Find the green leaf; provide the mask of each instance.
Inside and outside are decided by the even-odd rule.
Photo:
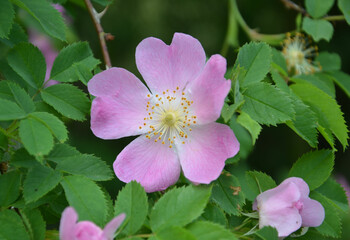
[[[45,155],[49,153],[53,146],[53,138],[51,133],[49,129],[42,123],[32,118],[28,118],[20,121],[19,131],[19,135],[22,142],[27,151],[32,155],[39,156]]]
[[[49,113],[45,112],[34,112],[29,115],[29,117],[33,118],[38,121],[40,122],[47,127],[50,131],[61,143],[66,141],[68,137],[67,129],[66,128],[64,124],[60,119],[53,115]]]
[[[15,103],[11,101],[3,99],[0,99],[0,121],[2,121],[18,119],[24,118],[26,115],[26,113]]]
[[[0,176],[0,187],[1,191],[0,198],[0,206],[6,208],[18,198],[20,189],[20,181],[21,177],[19,172],[17,171],[12,171],[5,174],[1,175]]]
[[[335,91],[334,86],[332,80],[328,78],[324,78],[322,79],[320,78],[316,75],[299,75],[299,76],[289,79],[293,82],[301,84],[308,84],[308,83],[313,85],[319,89],[323,91],[333,98],[335,98]]]
[[[150,215],[150,224],[153,231],[158,231],[167,227],[173,226],[177,226],[181,227],[189,223],[201,215],[207,203],[210,196],[211,191],[211,187],[198,186],[194,186],[190,185],[191,186],[179,188],[175,188],[169,191],[160,198],[155,205]]]
[[[69,118],[76,120],[80,120],[80,121],[85,119],[85,115],[89,112],[90,108],[90,102],[85,93],[76,87],[72,85],[68,84],[58,84],[49,87],[41,91],[41,95],[44,101],[50,105],[59,112],[63,115]]]
[[[309,186],[310,190],[313,190],[322,185],[327,179],[330,175],[334,165],[334,153],[330,150],[318,150],[305,154],[294,163],[289,173],[289,177],[299,177],[303,179]]]
[[[260,229],[256,232],[255,233],[260,239],[265,240],[278,240],[278,233],[276,229],[276,228],[270,226],[266,226],[261,229]]]
[[[202,221],[198,221],[190,225],[188,229],[195,236],[200,240],[211,240],[215,239],[226,240],[235,240],[237,239],[233,233],[226,229],[222,226],[211,222]]]
[[[47,157],[47,159],[57,163],[73,158],[77,156],[80,156],[81,154],[77,149],[67,144],[56,144],[54,148]]]
[[[318,227],[315,229],[323,235],[333,237],[340,237],[341,231],[341,222],[336,208],[335,207],[328,198],[321,194],[316,192],[311,192],[310,197],[315,200],[319,201],[321,203],[325,210],[325,218],[322,224]]]
[[[240,67],[244,67],[247,72],[246,73],[242,85],[245,86],[250,85],[248,84],[259,82],[264,79],[265,76],[268,72],[270,68],[272,56],[271,49],[266,43],[262,42],[256,43],[258,42],[251,42],[244,45],[240,50],[238,54],[235,66],[239,65]]]
[[[318,188],[315,190],[331,200],[337,208],[343,210],[344,212],[348,211],[349,207],[349,205],[345,190],[344,189],[340,184],[333,179],[332,178],[328,178],[328,180]]]
[[[5,136],[3,132],[0,132],[0,150],[5,150],[3,151],[7,150],[8,146],[8,139],[6,135]]]
[[[42,197],[50,191],[56,187],[61,180],[63,176],[59,172],[52,169],[48,167],[42,165],[38,165],[30,169],[28,173],[24,182],[23,189],[23,194],[25,201],[27,204],[31,202],[35,201]]]
[[[248,89],[244,93],[245,98],[245,102],[241,110],[245,112],[253,119],[261,124],[274,125],[290,120],[294,118],[295,112],[293,108],[292,102],[289,96],[285,93],[273,86],[266,83],[259,83],[250,85]]]
[[[125,186],[119,193],[117,199],[115,203],[115,217],[121,213],[126,213],[126,219],[124,220],[127,224],[123,230],[123,232],[129,236],[136,232],[140,229],[144,222],[148,213],[148,202],[146,193],[143,187],[139,183],[132,181]]]
[[[197,238],[189,231],[183,228],[176,226],[172,226],[162,230],[157,233],[156,234],[156,239],[161,240],[180,240],[178,239],[185,240],[197,240]]]
[[[6,81],[7,84],[12,94],[15,101],[26,113],[30,113],[34,111],[35,111],[35,106],[33,101],[30,97],[26,91],[16,84],[12,82],[8,81]]]
[[[7,37],[9,33],[12,26],[14,20],[15,12],[11,3],[9,0],[3,0],[1,1],[0,2],[0,23],[1,21],[0,30],[0,37]]]
[[[91,0],[94,2],[99,4],[103,6],[106,6],[112,3],[114,1],[112,0]]]
[[[343,146],[344,150],[347,145],[348,133],[346,124],[339,106],[335,100],[328,95],[322,91],[315,87],[310,84],[292,84],[291,88],[295,94],[299,96],[305,104],[309,105],[313,111],[317,114],[319,121],[323,128],[328,127],[331,132],[337,137]]]
[[[350,75],[347,74],[343,72],[339,71],[335,71],[330,73],[330,74],[333,78],[333,79],[338,86],[345,92],[348,97],[350,97]]]
[[[264,173],[256,171],[247,171],[245,175],[246,183],[247,187],[242,189],[245,195],[250,201],[254,201],[256,197],[256,196],[265,191],[273,188],[277,186],[274,180],[268,175]]]
[[[100,188],[96,183],[89,179],[83,176],[65,176],[61,182],[61,184],[64,189],[66,197],[70,206],[74,207],[78,213],[80,221],[85,220],[93,221],[95,223],[100,226],[103,226],[105,223],[107,215],[107,205],[106,200],[103,193]]]
[[[320,52],[318,56],[315,59],[316,62],[319,62],[322,68],[322,71],[335,71],[340,70],[341,66],[341,60],[340,56],[336,53],[331,53],[327,52],[323,51],[325,52]]]
[[[41,164],[23,148],[21,148],[16,151],[12,157],[11,162],[12,165],[17,167],[30,168]]]
[[[0,38],[0,41],[12,48],[15,45],[21,42],[27,42],[28,40],[28,38],[26,34],[22,28],[18,23],[14,22],[12,25],[12,27],[8,36],[6,37],[8,38]],[[10,79],[9,77],[8,79]]]
[[[36,240],[45,240],[46,224],[39,210],[40,209],[34,209],[30,210],[28,209],[24,209],[21,213],[23,219],[27,228],[28,229],[31,236],[31,239]]]
[[[313,39],[317,42],[322,39],[323,39],[329,42],[332,37],[334,29],[331,23],[325,20],[321,19],[313,19],[306,17],[305,17],[303,21],[302,27],[305,32],[312,36]]]
[[[252,137],[253,144],[254,146],[255,142],[259,135],[262,129],[262,128],[259,123],[258,123],[251,118],[248,114],[242,111],[241,110],[241,114],[238,116],[237,121],[240,124],[248,130]]]
[[[0,239],[3,240],[30,240],[29,236],[25,229],[24,225],[20,217],[14,210],[7,210],[7,209],[3,211],[0,211]]]
[[[236,107],[233,103],[233,105],[229,105],[226,103],[224,103],[224,105],[222,109],[221,114],[226,124],[229,120],[230,120],[234,113],[236,109]]]
[[[66,40],[65,33],[65,26],[63,18],[59,12],[46,0],[12,0],[14,3],[25,10],[37,20],[43,28],[49,35],[58,39],[64,41]]]
[[[287,64],[285,59],[281,51],[280,51],[275,48],[271,48],[272,52],[272,65],[273,67],[279,69],[277,70],[285,75],[287,75],[288,70],[287,69]]]
[[[253,149],[252,138],[248,131],[243,127],[239,124],[237,123],[236,118],[237,117],[233,116],[230,121],[229,124],[230,127],[234,132],[240,144],[240,149],[239,153],[238,153],[240,157],[244,158],[244,159],[248,157],[248,156],[252,150]]]
[[[323,1],[315,0],[305,0],[306,9],[309,14],[314,18],[319,18],[327,14],[328,11],[330,10],[334,3],[334,0],[321,0]]]
[[[342,12],[343,13],[348,24],[350,25],[350,2],[347,0],[338,0],[338,6],[339,8]]]
[[[205,209],[203,215],[202,213],[201,219],[209,221],[220,224],[223,226],[225,226],[228,224],[224,211],[216,205],[214,204],[209,203]]]
[[[214,202],[223,209],[226,213],[236,215],[240,215],[240,211],[245,202],[245,198],[241,190],[241,186],[237,178],[228,172],[224,172],[214,183],[211,197]]]
[[[71,82],[79,80],[86,72],[90,73],[100,61],[94,58],[91,50],[87,42],[78,42],[72,44],[61,50],[60,54],[56,58],[53,65],[50,78],[62,82]]]
[[[277,87],[279,89],[288,94],[290,93],[290,89],[289,89],[288,85],[285,80],[275,68],[272,68],[270,74],[271,72],[271,75],[272,79]]]
[[[24,81],[32,87],[36,89],[41,88],[44,82],[46,70],[46,63],[44,57],[38,48],[33,45],[29,43],[20,43],[13,48],[12,48],[8,54],[7,60],[12,69],[19,75],[23,78]]]

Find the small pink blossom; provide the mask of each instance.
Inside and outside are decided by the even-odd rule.
[[[253,210],[257,210],[259,213],[259,227],[270,226],[277,228],[279,238],[280,237],[285,237],[302,227],[316,227],[322,224],[325,217],[325,212],[323,207],[319,202],[308,197],[310,191],[308,185],[303,179],[295,177],[291,177],[282,182],[280,185],[272,189],[266,191],[258,195],[253,206]]]
[[[93,222],[85,221],[77,222],[78,216],[76,212],[73,207],[68,207],[63,211],[60,223],[60,231],[59,235],[61,240],[114,240],[114,234],[125,218],[125,214],[123,213],[114,218],[107,224],[103,230],[97,226]]]
[[[225,98],[231,87],[231,81],[224,78],[226,70],[226,59],[219,55],[212,55],[206,63],[206,56],[203,48],[198,40],[188,35],[180,33],[175,33],[171,45],[167,45],[159,39],[151,37],[143,40],[136,48],[136,64],[148,88],[133,74],[122,68],[112,68],[95,75],[88,84],[88,91],[96,97],[93,101],[91,111],[91,129],[96,136],[105,139],[116,139],[128,136],[141,135],[129,144],[117,157],[114,163],[114,170],[117,176],[121,181],[128,182],[135,180],[141,183],[147,192],[163,190],[177,182],[182,168],[184,176],[192,182],[208,184],[218,178],[225,165],[226,159],[235,156],[239,150],[239,144],[232,130],[226,125],[214,122],[219,118]]]

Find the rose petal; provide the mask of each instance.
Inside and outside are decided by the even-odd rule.
[[[306,182],[301,178],[297,177],[290,177],[283,181],[280,185],[287,184],[291,182],[294,182],[292,183],[296,184],[300,191],[301,195],[301,197],[306,197],[308,196],[310,191],[308,186]]]
[[[302,219],[302,226],[312,227],[316,227],[322,224],[323,221],[325,217],[325,211],[323,207],[318,201],[311,199],[307,197],[302,199],[301,200],[303,204],[303,208],[300,212]]]
[[[161,144],[161,142],[154,142],[154,140],[149,140],[144,135],[137,138],[124,148],[122,152],[117,157],[113,165],[115,173],[120,180],[124,182],[128,182],[135,180],[141,184],[145,188],[146,192],[160,191],[165,189],[176,182],[178,180],[180,172],[180,164],[177,156],[173,149],[169,148],[166,144]]]
[[[204,69],[199,77],[193,81],[189,83],[188,87],[186,87],[186,90],[190,95],[191,100],[193,100],[191,107],[198,119],[198,123],[201,124],[209,123],[215,121],[219,118],[222,108],[224,104],[224,100],[228,93],[231,87],[231,81],[224,78],[224,75],[226,71],[226,59],[219,55],[213,55],[206,64]]]
[[[78,216],[76,212],[73,207],[68,207],[63,211],[60,222],[59,235],[61,240],[69,240],[74,239],[74,231],[76,223],[78,219]]]
[[[211,123],[209,124],[196,127],[190,132],[189,138],[183,145],[181,142],[177,143],[177,148],[179,157],[184,174],[190,181],[200,183],[205,183],[207,184],[218,178],[225,165],[226,159],[234,156],[239,151],[239,144],[232,130],[227,125],[216,123]]]
[[[74,231],[74,238],[68,240],[88,240],[93,239],[102,240],[102,230],[97,226],[93,223],[89,221],[81,221],[76,224]]]
[[[126,215],[123,213],[120,214],[114,218],[107,224],[103,230],[103,235],[106,239],[107,240],[112,240],[114,239],[114,235],[116,231],[122,223],[124,220]]]
[[[178,87],[181,89],[189,82],[196,78],[204,67],[206,56],[203,48],[198,40],[189,35],[175,32],[171,45],[169,46],[159,39],[151,37],[143,40],[136,48],[136,63],[139,71],[150,89],[154,93],[159,93],[167,89],[174,90]]]

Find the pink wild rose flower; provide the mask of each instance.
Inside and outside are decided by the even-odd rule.
[[[93,222],[85,221],[77,222],[78,216],[76,212],[73,207],[68,207],[63,211],[60,223],[60,230],[59,232],[60,240],[114,240],[114,234],[125,218],[125,214],[123,213],[114,218],[107,224],[103,230],[97,226]]]
[[[227,125],[216,123],[231,85],[231,81],[224,78],[226,70],[226,59],[219,55],[213,55],[206,63],[206,56],[203,48],[198,40],[188,35],[180,33],[175,33],[171,45],[167,45],[159,39],[151,37],[143,40],[136,48],[136,64],[148,88],[133,74],[122,68],[112,68],[95,75],[88,84],[88,91],[96,97],[93,101],[91,111],[91,129],[96,136],[105,139],[116,139],[128,136],[141,135],[129,144],[117,157],[113,165],[117,177],[124,182],[137,181],[149,192],[164,190],[178,180],[181,169],[187,179],[195,183],[203,183],[207,184],[218,178],[224,167],[226,159],[235,156],[239,150],[239,144],[233,132]]]
[[[253,210],[257,210],[259,213],[259,228],[266,226],[271,226],[277,229],[279,237],[285,237],[302,227],[316,227],[322,224],[325,217],[325,212],[323,206],[317,201],[309,198],[309,188],[307,184],[303,179],[296,177],[291,177],[282,182],[280,185],[272,189],[266,191],[258,195],[253,206]]]

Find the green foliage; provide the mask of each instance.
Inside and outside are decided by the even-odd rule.
[[[203,215],[202,213],[201,219],[209,221],[220,224],[220,225],[225,226],[228,224],[227,221],[224,211],[219,207],[215,204],[213,204],[209,203],[205,209]]]
[[[211,222],[202,221],[198,221],[190,225],[188,229],[195,236],[200,240],[210,240],[214,239],[231,240],[235,240],[237,239],[233,233],[226,229],[222,226]]]
[[[348,200],[345,191],[341,185],[337,182],[331,178],[328,178],[328,180],[318,188],[315,190],[331,200],[334,205],[345,212],[349,209]]]
[[[326,93],[333,98],[335,98],[335,91],[334,86],[332,80],[328,78],[324,78],[322,79],[316,75],[300,75],[291,79],[293,82],[301,84],[311,84],[321,90]]]
[[[24,118],[26,115],[26,113],[15,103],[11,101],[3,99],[0,99],[0,121],[11,120]]]
[[[190,185],[191,186],[179,188],[175,188],[169,191],[160,198],[154,206],[150,215],[150,225],[153,231],[158,231],[171,226],[177,226],[181,227],[191,222],[195,219],[201,215],[207,203],[211,193],[211,187],[198,186],[194,186]]]
[[[19,172],[17,171],[12,171],[5,174],[1,175],[0,176],[0,187],[1,191],[0,198],[0,207],[7,207],[17,199],[19,195],[20,191],[20,181],[21,177]]]
[[[252,119],[249,115],[242,111],[240,115],[238,116],[237,121],[240,124],[248,130],[252,137],[253,146],[255,143],[255,142],[259,135],[262,129],[262,128],[259,123],[258,123]]]
[[[277,228],[266,226],[268,227],[262,227],[264,228],[260,229],[256,232],[254,234],[258,236],[260,239],[265,240],[278,240],[278,233],[276,229]]]
[[[147,196],[144,189],[138,182],[132,181],[125,186],[119,193],[116,201],[114,211],[116,216],[121,213],[125,213],[126,217],[125,221],[126,225],[123,231],[125,234],[130,235],[138,231],[141,227],[145,220],[148,213],[148,203]]]
[[[313,19],[306,17],[305,17],[303,21],[302,27],[305,32],[312,36],[313,39],[317,42],[323,39],[329,42],[331,38],[332,38],[334,29],[331,23],[325,20],[321,19]]]
[[[2,85],[7,85],[8,89],[5,87],[1,90],[8,91],[8,93],[12,95],[11,99],[8,99],[15,102],[27,113],[30,113],[34,111],[35,111],[35,106],[33,101],[25,90],[16,84],[12,82],[8,81],[2,81],[1,84]]]
[[[61,182],[61,184],[64,189],[66,197],[70,206],[74,207],[77,212],[79,216],[79,220],[87,220],[92,221],[98,225],[103,226],[106,220],[107,214],[107,205],[105,197],[99,186],[91,180],[83,176],[65,176]]]
[[[32,210],[26,209],[22,211],[21,210],[21,215],[31,239],[34,240],[45,240],[46,224],[44,220],[43,217],[38,209],[36,209]]]
[[[317,57],[316,57],[315,61],[320,63],[321,67],[322,67],[322,71],[327,71],[327,72],[331,71],[335,71],[340,70],[341,66],[341,60],[340,56],[336,53],[322,52],[321,51]]]
[[[223,209],[226,213],[236,215],[240,215],[240,211],[245,202],[245,198],[241,190],[241,186],[237,178],[229,173],[225,171],[216,181],[213,187],[212,194],[211,198],[215,203]]]
[[[343,72],[339,71],[333,71],[335,72],[331,72],[330,74],[333,78],[337,85],[346,93],[349,98],[350,96],[350,75],[347,74]]]
[[[76,120],[84,120],[86,115],[89,110],[90,106],[90,102],[85,93],[84,94],[81,90],[74,86],[69,84],[58,84],[49,87],[41,91],[41,95],[44,101],[50,105],[56,110],[66,117]]]
[[[231,105],[229,105],[226,103],[225,102],[221,112],[221,116],[222,116],[226,124],[230,119],[231,119],[236,109],[236,105],[235,104]]]
[[[161,240],[179,240],[177,239],[186,240],[196,240],[197,238],[189,231],[183,228],[176,226],[173,226],[163,229],[156,234],[156,239]]]
[[[350,25],[350,2],[347,0],[338,0],[338,6],[339,8],[343,13],[348,24]]]
[[[321,0],[323,1],[315,0],[306,0],[305,3],[307,12],[313,17],[315,18],[319,18],[325,15],[330,10],[334,3],[334,0]]]
[[[3,210],[5,211],[0,211],[0,239],[3,240],[30,240],[29,236],[25,229],[24,225],[20,217],[14,210]]]
[[[2,0],[0,3],[0,23],[1,21],[0,30],[0,38],[5,37],[7,37],[9,33],[12,26],[15,14],[13,7],[10,1],[8,0]]]
[[[256,197],[256,196],[265,191],[273,188],[277,186],[275,182],[271,177],[264,173],[256,171],[248,171],[245,176],[246,179],[246,183],[247,187],[242,189],[245,195],[250,201],[254,201]]]
[[[334,161],[334,153],[330,150],[318,150],[305,154],[295,162],[289,173],[289,177],[299,177],[305,180],[305,181],[309,186],[310,190],[313,190],[322,185],[326,181],[330,174],[333,169]]]
[[[1,38],[0,36],[0,42],[2,42],[7,45],[7,46],[12,47],[17,44],[21,42],[25,42],[28,41],[28,38],[21,26],[15,22],[12,25],[12,27],[9,34],[8,34],[7,38]]]

